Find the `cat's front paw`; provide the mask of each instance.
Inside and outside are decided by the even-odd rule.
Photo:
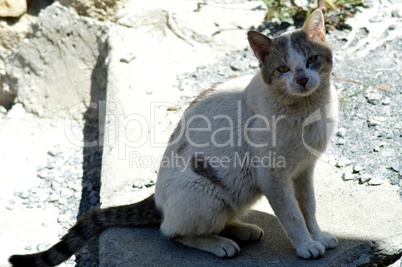
[[[297,247],[296,246],[297,253],[299,256],[305,259],[318,258],[324,256],[325,252],[325,248],[320,242],[314,241],[310,241],[312,242],[307,242],[302,244]]]
[[[236,242],[232,241],[234,240],[227,239],[223,239],[219,241],[215,246],[213,253],[219,257],[223,257],[222,258],[226,257],[230,258],[236,256],[240,251],[240,249]]]
[[[330,249],[334,248],[338,245],[338,241],[336,237],[335,237],[330,234],[323,232],[322,233],[318,235],[313,237],[314,240],[320,242],[325,248],[326,249]]]

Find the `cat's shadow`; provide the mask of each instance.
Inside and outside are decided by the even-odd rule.
[[[106,230],[101,234],[99,252],[101,265],[110,267],[153,266],[266,266],[339,266],[339,264],[355,260],[364,253],[370,251],[370,242],[356,238],[346,238],[338,237],[339,243],[337,248],[327,251],[323,258],[307,261],[298,257],[296,251],[287,237],[276,216],[261,211],[251,210],[248,215],[242,218],[243,222],[256,224],[264,230],[265,234],[260,241],[253,243],[239,243],[241,250],[240,255],[234,258],[228,259],[219,258],[210,253],[191,248],[165,238],[160,232],[159,227],[128,228],[116,227]]]
[[[134,266],[160,266],[160,264],[167,266],[204,266],[239,266],[257,266],[259,265],[266,266],[267,260],[276,259],[276,256],[297,258],[297,255],[280,224],[277,218],[273,215],[259,211],[251,210],[246,217],[241,218],[243,222],[256,224],[264,230],[265,234],[260,241],[252,243],[239,243],[241,250],[240,255],[232,259],[228,260],[221,259],[210,253],[187,247],[183,245],[165,238],[160,232],[158,227],[130,228],[123,228],[119,227],[108,229],[102,233],[100,245],[100,260],[105,262],[105,259],[113,259],[113,262],[109,262],[108,266],[133,266],[128,263],[135,261],[139,264]]]

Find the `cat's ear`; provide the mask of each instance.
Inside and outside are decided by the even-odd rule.
[[[269,38],[262,34],[255,31],[249,31],[247,35],[250,46],[251,47],[253,51],[255,56],[256,56],[260,63],[262,63],[267,55],[270,53],[270,48],[272,44],[272,42]]]
[[[304,24],[302,29],[307,35],[310,39],[317,41],[325,42],[325,20],[322,12],[320,9],[316,9],[308,18],[306,22]]]

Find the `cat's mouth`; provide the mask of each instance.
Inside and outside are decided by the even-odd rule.
[[[297,96],[307,96],[314,92],[316,88],[317,87],[300,86],[298,86],[298,87],[293,90],[292,90],[291,94]]]

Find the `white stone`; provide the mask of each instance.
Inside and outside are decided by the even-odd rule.
[[[27,0],[0,0],[0,17],[19,17],[23,14],[27,12]]]
[[[80,17],[56,2],[40,12],[36,28],[38,34],[32,35],[21,44],[6,61],[7,78],[5,82],[11,94],[17,95],[18,101],[23,104],[27,111],[43,117],[57,117],[71,119],[76,118],[81,119],[91,100],[95,102],[98,97],[96,93],[105,87],[105,77],[102,73],[94,74],[95,67],[98,62],[98,71],[102,72],[102,55],[99,59],[102,48],[102,41],[105,37],[104,24],[89,18]],[[74,113],[67,113],[72,109]]]

